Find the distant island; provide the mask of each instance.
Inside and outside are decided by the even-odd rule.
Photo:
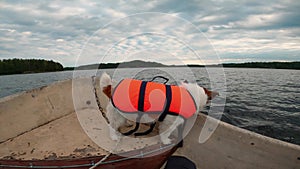
[[[57,62],[39,59],[19,59],[15,58],[13,59],[8,59],[0,60],[0,75],[18,74],[31,73],[51,72],[56,71],[62,71],[63,69],[63,65]]]
[[[33,73],[50,72],[57,71],[78,70],[101,69],[127,68],[151,67],[187,67],[185,66],[192,67],[208,67],[243,68],[254,68],[277,69],[293,69],[300,70],[300,61],[290,62],[259,62],[237,63],[226,63],[215,65],[199,65],[195,64],[183,65],[167,65],[160,63],[154,62],[150,62],[138,60],[131,61],[119,63],[105,63],[85,65],[76,67],[77,68],[71,67],[64,67],[59,63],[51,60],[35,59],[19,59],[16,58],[12,59],[8,59],[0,60],[0,75],[16,74]]]
[[[162,63],[152,62],[148,62],[139,60],[135,60],[133,61],[118,63],[105,63],[95,64],[87,65],[76,67],[76,70],[80,70],[97,69],[102,69],[119,68],[131,68],[148,67],[170,67],[172,66],[161,64]]]

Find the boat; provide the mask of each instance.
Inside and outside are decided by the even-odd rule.
[[[194,162],[199,169],[255,169],[300,169],[300,146],[265,136],[222,122],[203,114],[199,114],[193,127],[184,139],[184,146],[176,151],[173,155],[179,155],[184,156]],[[199,142],[200,133],[212,133],[210,137],[204,142]],[[206,127],[203,125],[208,119],[211,124],[218,123],[218,127],[213,131],[210,126]]]
[[[123,168],[138,169],[146,166],[150,169],[159,169],[165,162],[177,149],[175,142],[167,145],[162,144],[156,137],[150,137],[146,139],[139,138],[132,141],[131,137],[122,138],[122,141],[114,141],[109,138],[108,125],[102,111],[104,107],[108,100],[99,90],[95,88],[94,78],[79,78],[55,83],[51,85],[2,98],[0,101],[0,168],[70,168],[78,169],[97,168],[103,169]],[[84,126],[85,120],[91,120],[87,122],[91,124],[97,123],[96,127],[89,128],[90,125]],[[81,85],[77,88],[75,84]],[[100,138],[91,138],[94,136]]]
[[[92,116],[101,114],[102,108],[106,105],[108,101],[98,89],[99,85],[94,78],[85,79],[71,80],[60,82],[44,87],[6,97],[0,100],[0,168],[97,168],[161,168],[170,155],[177,155],[186,157],[195,163],[198,169],[224,169],[228,168],[235,169],[300,169],[300,146],[261,135],[217,120],[204,114],[199,113],[194,125],[188,134],[184,139],[183,147],[179,148],[175,144],[163,145],[153,140],[143,144],[135,143],[130,145],[126,143],[122,150],[124,152],[113,154],[98,147],[97,140],[93,140],[93,132],[99,132],[92,128],[82,131],[85,121],[75,122],[81,115],[86,116]],[[199,141],[199,136],[204,133],[211,136],[205,141]],[[206,121],[210,124],[219,124],[215,130],[209,125],[204,125]],[[62,144],[62,141],[55,142],[56,138],[63,137],[66,144]],[[71,125],[73,130],[82,132],[68,132]],[[104,139],[109,138],[107,133],[102,133]],[[108,140],[107,145],[114,141]],[[104,116],[101,121],[106,121]],[[96,97],[91,99],[92,94]],[[66,130],[57,130],[62,128]],[[48,136],[53,139],[47,139]]]

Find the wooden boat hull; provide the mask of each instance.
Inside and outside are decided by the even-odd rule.
[[[121,156],[117,155],[112,155],[110,156],[100,164],[95,167],[97,169],[114,169],[118,168],[127,169],[139,169],[143,168],[152,169],[158,169],[162,166],[169,156],[170,156],[176,151],[177,147],[171,145],[163,147],[157,146],[149,147],[146,149],[128,152],[127,152]],[[63,168],[74,169],[87,169],[93,166],[105,156],[99,156],[97,157],[88,157],[76,159],[47,160],[0,160],[0,168],[12,169],[23,168],[40,168],[47,169],[58,168],[65,169]],[[142,157],[147,156],[149,157]]]

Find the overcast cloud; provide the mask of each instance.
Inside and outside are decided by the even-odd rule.
[[[136,0],[131,3],[124,1],[53,1],[0,1],[0,59],[13,58],[40,58],[58,61],[65,66],[83,65],[98,62],[111,62],[138,59],[160,61],[168,64],[181,63],[204,64],[226,62],[273,61],[300,61],[300,11],[300,0],[253,0],[249,1],[237,0],[188,1],[176,0],[143,1]]]

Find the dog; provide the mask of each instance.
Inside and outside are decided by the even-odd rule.
[[[127,119],[136,120],[136,127],[123,135],[130,135],[137,131],[140,123],[151,123],[149,130],[142,133],[135,133],[135,136],[145,135],[151,132],[156,124],[159,123],[159,132],[161,140],[163,144],[170,144],[171,142],[170,136],[174,130],[178,129],[178,136],[182,136],[185,120],[196,114],[198,111],[203,109],[206,104],[219,93],[211,91],[194,83],[181,82],[180,86],[171,85],[167,85],[160,83],[149,81],[151,82],[142,81],[134,79],[123,79],[117,84],[113,82],[110,76],[104,72],[100,79],[100,87],[102,91],[110,100],[106,108],[106,116],[111,125],[109,127],[111,140],[118,140],[121,136],[119,132],[115,132],[122,126],[127,125]],[[134,87],[131,89],[128,87],[130,86]],[[141,95],[143,95],[143,99],[141,99]]]

